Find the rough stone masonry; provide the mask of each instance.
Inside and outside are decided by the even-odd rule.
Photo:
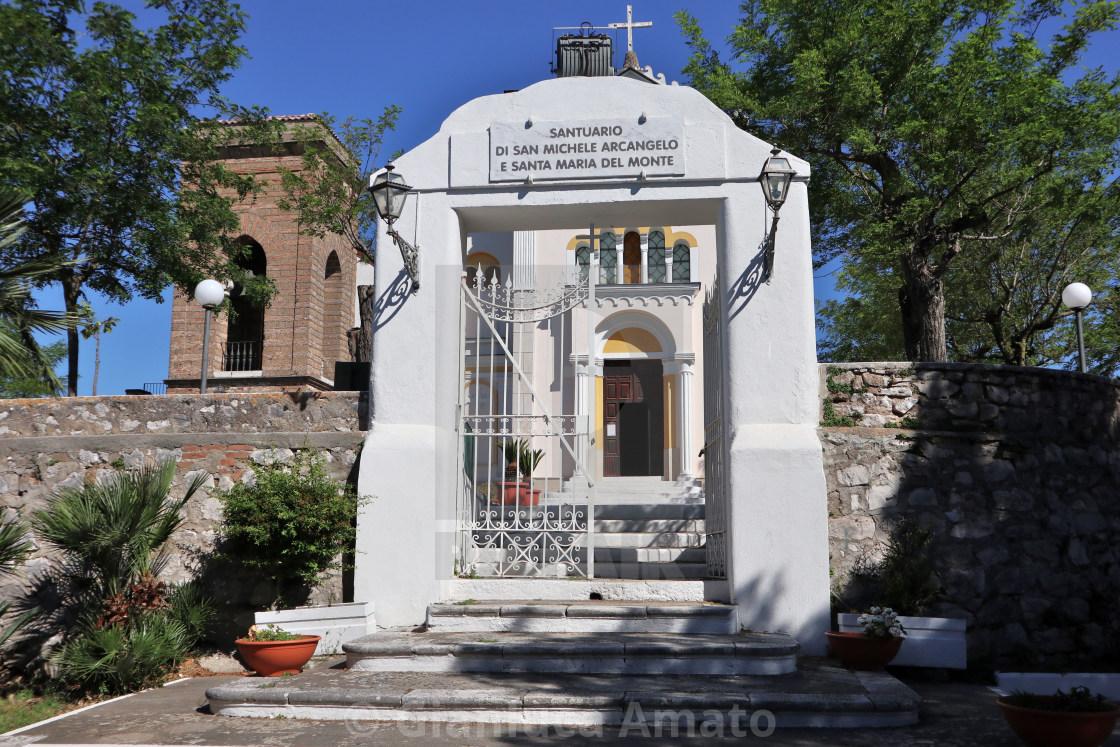
[[[890,521],[908,515],[936,529],[932,553],[944,597],[933,614],[967,619],[970,661],[1003,666],[1114,667],[1120,664],[1120,405],[1120,383],[1102,377],[1044,369],[964,364],[853,363],[821,367],[822,401],[832,402],[832,423],[851,417],[854,426],[824,426],[819,433],[825,451],[833,588],[847,603],[860,604],[862,591],[853,571],[880,556]]]
[[[944,598],[934,613],[968,620],[970,660],[994,664],[1084,666],[1119,660],[1120,572],[1120,383],[1100,377],[1041,369],[955,364],[856,363],[821,366],[821,398],[832,403],[833,421],[858,416],[851,425],[821,427],[828,494],[832,588],[851,605],[862,602],[852,571],[879,556],[891,519],[909,515],[935,527],[934,559]],[[49,492],[151,460],[178,459],[177,491],[197,469],[213,474],[212,487],[252,478],[253,465],[272,459],[288,459],[299,448],[320,449],[336,477],[348,479],[364,434],[364,395],[343,393],[269,393],[9,400],[0,405],[0,511],[24,514],[43,506]],[[174,538],[168,581],[190,579],[214,545],[220,513],[217,500],[202,493],[186,507],[186,520]],[[223,582],[229,632],[240,632],[266,591],[230,577]],[[320,601],[342,596],[340,578],[327,579],[317,592]],[[24,571],[41,572],[51,560],[38,549]]]
[[[50,493],[113,474],[116,470],[171,459],[180,463],[171,492],[178,495],[199,470],[213,475],[206,488],[186,505],[184,522],[172,537],[170,558],[162,579],[176,584],[205,573],[221,573],[212,562],[221,514],[219,500],[209,494],[213,488],[229,488],[236,481],[253,480],[253,466],[277,460],[288,461],[302,448],[320,451],[332,476],[349,481],[364,434],[365,396],[355,392],[276,393],[93,397],[9,400],[0,403],[0,511],[5,519],[14,514],[26,516],[45,505]],[[269,600],[269,586],[226,574],[208,588],[220,606],[218,640],[230,640],[252,623],[252,613]],[[334,573],[316,588],[310,602],[342,601],[342,578]],[[40,575],[52,564],[47,550],[38,545],[23,569],[23,579]],[[16,576],[0,593],[11,598],[24,581]],[[52,599],[35,600],[49,608]]]

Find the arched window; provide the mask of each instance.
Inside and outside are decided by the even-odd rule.
[[[324,304],[322,348],[322,376],[334,380],[335,362],[344,362],[348,360],[347,332],[351,326],[352,318],[347,318],[344,302],[346,294],[343,285],[343,277],[338,254],[331,250],[324,265]]]
[[[264,329],[264,308],[251,302],[244,294],[242,285],[238,282],[229,293],[231,312],[228,318],[225,348],[223,356],[223,371],[251,371],[262,370]],[[250,237],[244,236],[239,241],[242,251],[235,261],[248,275],[257,277],[266,275],[267,264],[265,253],[261,245]]]
[[[628,284],[641,283],[641,242],[640,235],[634,231],[625,233],[623,252],[623,282]]]
[[[690,254],[690,248],[687,242],[680,241],[675,244],[673,252],[673,282],[678,283],[686,283],[691,281]]]
[[[600,284],[615,284],[617,280],[617,238],[613,232],[603,232],[600,236]]]
[[[491,254],[484,252],[475,252],[467,256],[465,263],[468,285],[475,286],[478,281],[480,269],[481,270],[483,282],[488,285],[496,282],[501,282],[501,269],[499,261]]]
[[[648,267],[648,278],[650,283],[661,283],[666,281],[666,261],[665,238],[662,231],[656,229],[650,231],[648,235],[648,257],[647,261]]]
[[[575,254],[576,263],[579,268],[580,276],[581,280],[587,278],[589,274],[590,260],[590,249],[588,245],[584,244],[577,247]]]

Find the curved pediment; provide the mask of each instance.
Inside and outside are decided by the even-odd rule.
[[[575,77],[545,80],[520,91],[481,97],[462,105],[445,120],[437,134],[397,160],[399,168],[416,188],[430,190],[616,183],[699,182],[751,180],[757,178],[772,146],[735,126],[730,117],[691,87],[655,85],[619,77]],[[798,180],[809,178],[809,164],[791,156]]]

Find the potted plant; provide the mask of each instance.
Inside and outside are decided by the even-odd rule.
[[[880,670],[894,659],[901,648],[906,631],[895,612],[889,608],[872,607],[867,613],[859,616],[860,632],[825,632],[833,653],[849,667],[859,670]]]
[[[242,658],[258,675],[268,677],[289,674],[298,674],[315,652],[321,636],[295,634],[278,628],[274,625],[263,626],[254,625],[249,628],[248,635],[235,641]]]
[[[939,597],[939,589],[929,549],[933,541],[933,530],[912,519],[904,517],[894,521],[889,531],[883,558],[867,574],[874,585],[876,592],[872,600],[877,606],[890,608],[896,611],[907,632],[907,645],[893,662],[897,665],[965,669],[967,665],[966,624],[964,619],[923,616]],[[838,630],[842,632],[859,632],[858,614],[842,614],[837,615]]]
[[[539,502],[540,490],[531,489],[530,477],[543,458],[544,452],[540,449],[532,450],[527,439],[512,440],[508,439],[497,442],[507,465],[505,472],[502,500],[504,505],[536,506]]]
[[[1031,747],[1098,747],[1106,741],[1114,729],[1120,710],[1120,706],[1105,701],[1101,694],[1093,695],[1088,688],[1076,686],[1066,693],[1059,689],[1054,695],[1041,695],[1015,691],[996,700],[1012,730]]]
[[[222,555],[269,579],[272,594],[265,611],[256,612],[254,623],[274,625],[291,633],[315,635],[320,641],[318,654],[340,653],[343,642],[375,632],[373,602],[355,602],[304,607],[295,606],[306,600],[311,589],[321,581],[324,573],[345,568],[344,556],[354,553],[357,511],[361,503],[353,488],[328,474],[323,458],[309,448],[297,453],[289,463],[275,462],[255,466],[255,483],[242,482],[217,494],[222,503],[223,521],[221,528]]]

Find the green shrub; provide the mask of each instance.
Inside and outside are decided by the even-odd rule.
[[[879,593],[877,599],[879,605],[893,608],[903,615],[919,615],[937,599],[939,590],[929,549],[933,539],[933,530],[908,517],[904,517],[897,520],[890,528],[883,558],[876,566],[874,574]]]
[[[128,624],[118,624],[101,627],[91,624],[83,625],[79,634],[67,643],[55,659],[60,666],[60,680],[88,691],[112,694],[130,692],[148,687],[161,681],[170,669],[183,661],[191,649],[189,634],[181,622],[158,612],[146,612],[130,620]]]
[[[196,581],[174,587],[167,598],[169,606],[168,617],[182,625],[189,648],[193,648],[200,641],[204,639],[215,616],[214,608],[210,598],[205,595]]]
[[[46,509],[33,513],[32,525],[39,537],[59,551],[63,593],[78,615],[78,622],[53,658],[60,668],[59,680],[89,691],[115,694],[149,686],[160,679],[185,658],[204,633],[214,611],[195,583],[171,588],[157,577],[167,561],[166,543],[181,522],[181,510],[209,476],[201,474],[188,484],[182,499],[169,496],[176,463],[168,463],[115,474],[104,480],[63,491],[49,498]]]
[[[352,487],[330,476],[326,471],[322,457],[310,450],[302,450],[290,465],[275,463],[255,468],[256,484],[239,483],[227,491],[218,494],[222,501],[223,519],[221,530],[224,554],[273,580],[277,588],[276,604],[291,585],[314,585],[323,571],[341,567],[339,555],[353,551],[356,534],[355,525],[359,501]]]

